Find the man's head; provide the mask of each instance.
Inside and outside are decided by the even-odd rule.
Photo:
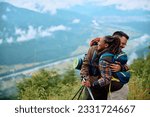
[[[125,48],[125,47],[127,43],[128,38],[129,40],[129,36],[125,33],[121,31],[117,31],[113,33],[113,37],[114,36],[119,38],[121,43],[120,42],[120,47],[121,49]]]

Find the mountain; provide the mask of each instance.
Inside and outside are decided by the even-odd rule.
[[[70,11],[66,11],[62,10],[56,15],[44,14],[36,12],[21,8],[18,8],[14,6],[7,3],[0,3],[1,18],[0,19],[1,24],[0,27],[0,32],[4,32],[0,34],[0,39],[4,39],[1,41],[3,42],[0,46],[0,65],[8,65],[13,64],[38,62],[48,60],[56,60],[68,57],[70,57],[71,53],[80,45],[86,44],[85,43],[86,39],[87,39],[90,32],[86,31],[85,34],[83,30],[86,30],[87,27],[85,22],[84,22],[79,24],[81,25],[72,23],[73,20],[78,18],[83,19],[85,19],[85,16]],[[86,18],[86,22],[88,22],[89,18],[87,16]],[[28,38],[30,39],[27,41],[23,41]],[[83,31],[84,35],[80,35]],[[80,29],[79,26],[83,26]],[[34,36],[32,38],[32,35],[36,35]],[[19,39],[21,41],[23,42],[19,42]]]
[[[88,43],[91,39],[101,35],[101,36],[111,34],[117,30],[121,30],[126,32],[130,37],[129,43],[130,47],[127,46],[129,55],[132,55],[133,52],[137,54],[137,57],[143,51],[150,52],[144,49],[148,46],[150,35],[149,36],[150,31],[149,26],[150,22],[149,17],[149,12],[139,11],[140,10],[134,11],[122,11],[118,10],[113,7],[100,7],[91,5],[75,6],[69,9],[61,9],[57,10],[57,13],[52,15],[47,13],[42,13],[22,8],[17,7],[5,2],[0,2],[0,65],[10,65],[42,62],[45,61],[49,61],[51,62],[66,58],[80,54],[85,52],[85,49],[81,50],[85,45],[88,49]],[[138,40],[138,44],[142,47],[139,48],[137,44],[136,44],[135,48],[130,49],[132,46],[135,39]],[[139,44],[140,40],[144,43],[141,45]]]

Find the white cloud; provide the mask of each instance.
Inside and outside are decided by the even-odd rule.
[[[129,64],[131,64],[134,59],[138,58],[137,52],[144,48],[148,47],[150,44],[150,35],[146,34],[144,34],[144,35],[138,38],[132,39],[134,40],[129,40],[127,45],[125,49],[124,50],[128,53],[129,57],[128,65]]]
[[[21,35],[26,33],[25,30],[19,29],[21,28],[17,28],[16,27],[15,32],[17,35]]]
[[[51,36],[52,34],[49,30],[49,29],[42,30],[42,27],[39,27],[37,33],[38,31],[38,35],[41,37]]]
[[[98,0],[95,1],[97,1],[97,5],[103,6],[107,6],[114,5],[117,9],[124,10],[132,10],[137,9],[150,10],[150,1],[148,0],[101,0],[101,2],[98,2]]]
[[[60,0],[31,0],[3,0],[10,3],[16,6],[25,8],[36,11],[43,12],[50,12],[51,14],[55,14],[58,8],[59,9],[64,9],[69,8],[76,5],[81,5],[90,4],[102,6],[109,6],[114,5],[117,9],[124,10],[132,10],[137,9],[150,10],[150,0]]]
[[[34,26],[29,26],[27,31],[19,28],[16,28],[15,31],[16,35],[18,35],[17,41],[20,42],[26,41],[37,38],[38,37],[42,37],[51,36],[53,32],[60,31],[66,31],[71,29],[68,27],[63,26],[65,25],[59,25],[57,26],[52,26],[46,29],[42,29],[42,27],[41,26],[37,28],[32,27]]]
[[[132,52],[128,57],[129,59],[127,63],[129,65],[136,59],[138,58],[138,55],[134,52]]]
[[[148,45],[150,42],[150,35],[146,34],[144,34],[144,35],[138,38],[131,40],[129,40],[127,45],[126,49],[132,50],[136,50],[136,48],[139,48],[144,46],[144,47],[148,46]]]
[[[16,32],[16,34],[20,36],[17,38],[18,43],[19,42],[30,40],[35,38],[37,33],[35,29],[31,26],[29,26],[28,29],[27,33],[25,30],[18,29],[17,27]]]
[[[0,39],[0,44],[4,43],[3,42],[3,39]]]
[[[127,17],[121,16],[101,16],[99,19],[100,21],[112,23],[119,22],[117,23],[128,22],[137,22],[135,21],[140,22],[145,22],[150,21],[150,15],[143,15],[141,16],[125,16]]]
[[[13,43],[13,39],[14,38],[10,37],[6,39],[7,43]]]
[[[98,26],[99,26],[98,22],[96,20],[92,20],[93,25],[97,27]]]
[[[53,32],[57,31],[61,31],[70,30],[70,28],[66,27],[63,25],[59,25],[57,26],[53,26],[48,29],[48,31]]]
[[[75,19],[71,22],[74,24],[76,24],[80,23],[80,19]]]
[[[29,0],[5,0],[5,1],[10,3],[18,7],[26,8],[32,10],[42,12],[50,12],[51,14],[55,14],[57,9],[64,9],[72,7],[70,6],[78,5],[82,4],[84,0],[60,0],[62,1],[58,0],[31,0],[33,1]]]

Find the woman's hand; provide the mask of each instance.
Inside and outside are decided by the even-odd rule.
[[[87,81],[82,81],[82,85],[87,87],[91,87],[91,85],[90,81],[86,80]]]

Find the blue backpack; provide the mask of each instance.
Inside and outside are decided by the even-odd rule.
[[[116,63],[114,62],[119,62],[122,64],[120,65],[125,65],[126,64],[128,59],[126,54],[123,52],[122,53],[115,55],[111,53],[105,53],[102,55],[101,56],[99,60],[99,61],[103,60],[107,60],[105,61],[109,60],[109,62]],[[130,72],[128,71],[121,71],[119,72],[113,72],[113,77],[117,78],[117,80],[118,78],[121,84],[125,84],[129,82],[130,76]]]

